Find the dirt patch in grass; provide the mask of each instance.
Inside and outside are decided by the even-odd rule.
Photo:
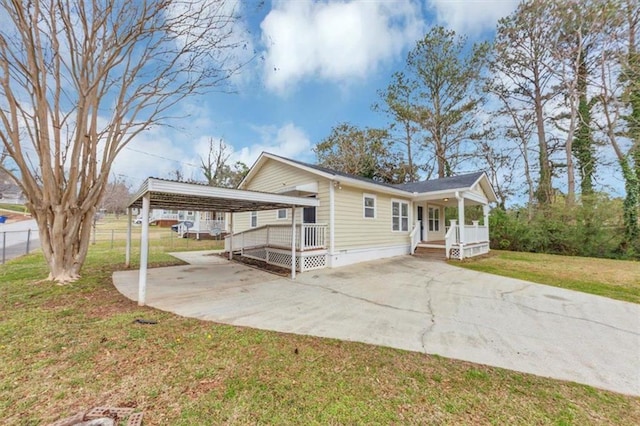
[[[640,399],[579,385],[440,357],[356,343],[248,329],[183,318],[173,314],[136,306],[118,293],[111,283],[111,272],[122,262],[120,254],[92,250],[81,282],[62,287],[44,283],[32,284],[42,277],[42,257],[32,256],[0,267],[0,279],[12,277],[0,286],[0,354],[0,417],[4,424],[46,424],[94,406],[129,406],[145,413],[145,425],[244,424],[602,424],[640,424]],[[151,253],[154,265],[175,264],[175,260],[161,253]],[[156,325],[137,324],[135,318],[155,319]]]

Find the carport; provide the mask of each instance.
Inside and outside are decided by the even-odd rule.
[[[140,266],[138,284],[138,305],[143,306],[145,302],[147,279],[149,236],[149,214],[151,209],[189,210],[198,211],[214,211],[231,213],[290,208],[292,220],[292,255],[291,278],[295,279],[296,270],[295,265],[295,239],[296,207],[319,207],[319,200],[314,198],[300,197],[253,191],[214,187],[202,184],[186,183],[149,177],[142,185],[129,202],[126,247],[126,266],[130,265],[132,223],[132,208],[141,208],[142,224],[140,255]],[[233,214],[231,214],[230,226],[231,230],[231,247],[228,258],[232,259],[233,252]]]

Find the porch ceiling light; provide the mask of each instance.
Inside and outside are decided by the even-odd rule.
[[[449,202],[449,198],[443,198],[443,201],[447,202],[448,200]]]

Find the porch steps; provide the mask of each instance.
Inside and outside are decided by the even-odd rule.
[[[421,244],[416,247],[415,253],[414,251],[414,256],[427,259],[436,260],[446,260],[445,246],[432,245],[432,246],[425,244]]]

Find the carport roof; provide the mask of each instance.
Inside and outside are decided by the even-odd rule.
[[[150,209],[159,209],[207,211],[236,212],[279,209],[295,206],[305,207],[319,206],[319,201],[314,198],[291,196],[269,193],[236,189],[222,188],[200,184],[180,182],[149,177],[142,185],[129,202],[128,207],[141,208],[143,197],[148,193],[150,197]]]

